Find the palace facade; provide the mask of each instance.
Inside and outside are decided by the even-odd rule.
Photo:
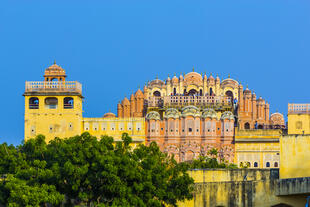
[[[67,81],[65,70],[55,63],[45,70],[44,81],[27,81],[25,92],[25,140],[40,134],[45,134],[48,140],[58,137],[62,138],[77,135],[87,131],[96,136],[107,135],[113,136],[118,141],[121,137],[122,133],[127,132],[133,139],[135,143],[149,144],[154,141],[158,143],[161,150],[175,156],[176,161],[185,161],[194,159],[201,155],[207,155],[210,149],[216,148],[221,159],[242,165],[246,163],[250,167],[279,167],[279,137],[283,128],[285,128],[283,115],[277,112],[270,115],[269,104],[261,97],[257,98],[255,93],[248,88],[244,88],[239,82],[229,77],[223,80],[218,77],[203,75],[193,71],[179,76],[169,77],[164,81],[157,78],[147,83],[142,90],[138,89],[129,99],[125,97],[122,101],[117,104],[117,116],[110,112],[101,117],[95,118],[86,118],[82,116],[82,85],[76,81]]]

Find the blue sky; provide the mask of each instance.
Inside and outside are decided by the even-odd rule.
[[[196,71],[217,74],[222,78],[229,75],[245,85],[270,102],[272,112],[278,110],[286,115],[288,102],[309,103],[310,49],[310,1],[306,0],[203,0],[187,1],[183,0],[129,1],[103,1],[32,1],[2,0],[0,4],[0,46],[1,96],[0,143],[5,142],[19,144],[23,138],[24,110],[24,81],[43,80],[43,72],[54,60],[66,70],[69,80],[78,80],[83,84],[84,106],[84,117],[99,117],[109,110],[116,113],[116,103],[124,97],[128,96],[147,81],[157,77],[164,79],[170,75],[190,72],[194,66]]]

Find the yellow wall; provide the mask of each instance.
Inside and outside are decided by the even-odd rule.
[[[121,137],[124,132],[128,133],[132,138],[134,143],[135,142],[140,143],[144,143],[145,139],[145,123],[144,118],[120,118],[117,117],[113,118],[83,118],[83,131],[87,131],[91,134],[95,136],[99,137],[103,135],[108,135],[113,137],[115,141],[121,141]]]
[[[206,170],[193,170],[188,172],[195,179],[195,190],[193,199],[178,203],[178,206],[182,207],[221,206],[229,207],[230,206],[246,207],[250,206],[257,207],[267,207],[284,204],[296,207],[305,206],[306,198],[307,196],[303,195],[285,196],[276,196],[275,191],[277,180],[272,174],[270,170],[264,169],[238,169],[234,170],[224,169],[210,169]]]
[[[24,136],[25,140],[32,138],[39,134],[45,135],[47,142],[52,139],[56,137],[69,137],[81,134],[82,130],[82,98],[79,96],[64,96],[25,96],[25,125]],[[50,109],[46,108],[44,100],[48,97],[58,97],[58,107],[55,109]],[[63,104],[63,99],[66,97],[72,97],[74,100],[74,109],[64,109]],[[39,109],[29,109],[29,98],[36,97],[39,99]]]
[[[258,168],[267,168],[267,162],[269,162],[270,166],[269,168],[278,168],[280,160],[280,154],[279,156],[280,150],[279,140],[282,130],[272,130],[268,129],[268,130],[263,129],[247,130],[238,130],[236,127],[235,132],[235,162],[240,168],[240,164],[243,163],[243,167],[248,161],[250,164],[249,168],[254,168],[255,161],[258,165],[257,169]]]
[[[310,177],[310,135],[288,135],[282,137],[280,141],[281,150],[280,157],[281,162],[280,165],[280,179],[290,178],[305,177]]]
[[[310,134],[310,114],[298,114],[294,113],[296,114],[288,114],[288,134]]]

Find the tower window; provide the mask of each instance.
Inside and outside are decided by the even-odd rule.
[[[254,167],[258,167],[258,163],[256,162],[254,162]]]
[[[188,131],[191,132],[192,132],[192,128],[189,128]]]
[[[31,97],[29,100],[29,109],[39,109],[39,99],[36,97]]]
[[[267,162],[266,165],[266,167],[270,167],[270,162]]]
[[[57,109],[58,103],[58,99],[55,97],[49,97],[45,99],[45,104],[46,108],[51,109]]]
[[[74,107],[74,101],[72,97],[65,97],[64,100],[64,109],[73,109]]]
[[[246,129],[250,129],[250,124],[248,122],[244,124],[244,128]]]
[[[275,162],[274,165],[274,167],[278,167],[278,162]]]

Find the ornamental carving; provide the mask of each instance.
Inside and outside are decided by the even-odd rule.
[[[215,110],[211,108],[206,108],[208,109],[204,109],[202,113],[202,118],[204,118],[217,119],[217,116]]]
[[[196,117],[200,117],[200,111],[197,107],[193,106],[187,106],[183,108],[182,111],[182,116],[184,117],[191,116]]]
[[[174,108],[168,108],[165,112],[164,118],[169,119],[169,118],[178,119],[180,116],[180,114],[178,110]]]
[[[146,119],[149,120],[160,120],[160,114],[159,113],[155,111],[153,111],[149,112],[146,116]]]

